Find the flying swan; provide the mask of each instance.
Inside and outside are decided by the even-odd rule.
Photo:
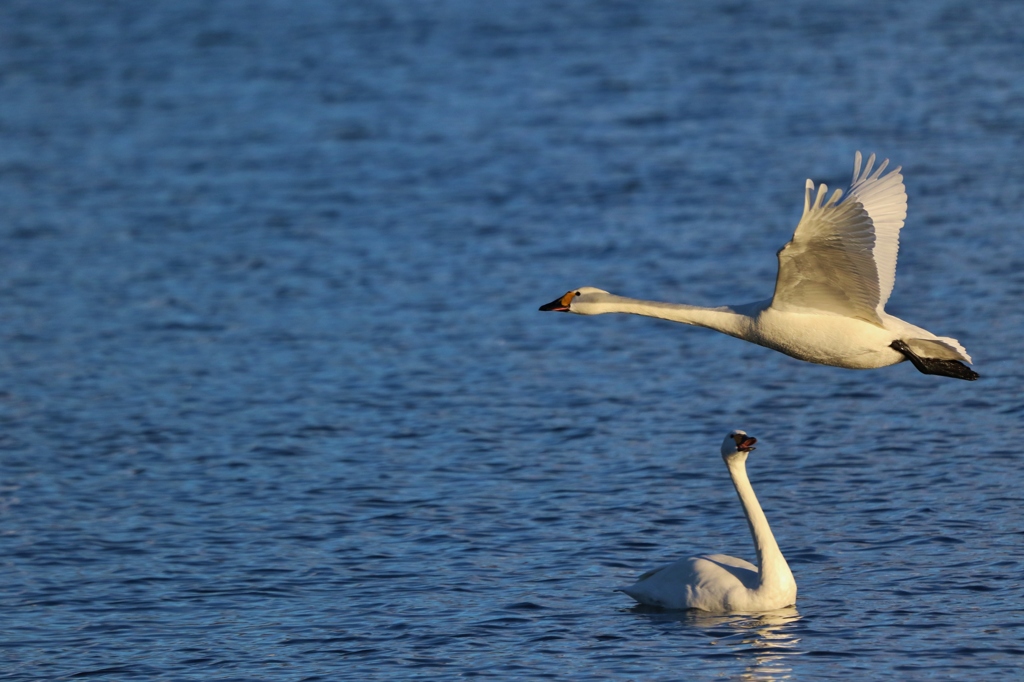
[[[729,434],[722,443],[721,452],[746,515],[757,554],[757,567],[745,560],[719,554],[703,555],[684,559],[641,575],[635,584],[620,590],[642,604],[672,609],[698,609],[715,613],[771,611],[795,604],[798,586],[775,540],[747,476],[744,463],[757,440],[739,429]]]
[[[844,199],[841,189],[825,200],[829,188],[821,183],[813,199],[814,183],[806,180],[804,212],[791,240],[777,253],[779,265],[774,296],[770,299],[742,305],[711,308],[625,298],[591,286],[575,289],[539,309],[543,311],[557,311],[588,315],[630,313],[710,328],[808,362],[851,369],[875,369],[908,360],[922,373],[975,381],[979,375],[964,364],[972,360],[956,339],[938,336],[886,313],[884,308],[894,284],[900,230],[906,217],[907,198],[900,167],[883,176],[888,159],[872,172],[875,156],[871,154],[861,174],[862,155],[856,152],[853,181]]]

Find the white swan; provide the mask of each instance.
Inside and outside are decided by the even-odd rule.
[[[673,609],[698,609],[716,613],[769,611],[793,605],[797,595],[797,584],[775,540],[746,474],[745,461],[757,440],[740,429],[729,434],[722,443],[721,452],[746,515],[757,553],[757,567],[742,559],[719,554],[691,557],[645,573],[631,586],[620,590],[643,604]]]
[[[910,360],[920,372],[974,381],[979,375],[962,363],[972,360],[956,339],[937,336],[883,311],[894,284],[899,234],[906,215],[907,197],[899,168],[881,177],[888,159],[872,172],[875,156],[870,156],[861,174],[861,154],[857,151],[852,185],[844,199],[839,189],[825,202],[828,187],[822,183],[812,201],[813,181],[806,181],[804,212],[791,240],[778,253],[779,266],[774,296],[767,300],[742,305],[711,308],[624,298],[593,287],[575,289],[539,309],[593,315],[608,313],[631,313],[705,327],[776,350],[803,361],[852,369],[872,369]]]

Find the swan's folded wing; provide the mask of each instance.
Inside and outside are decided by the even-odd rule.
[[[860,319],[881,326],[878,310],[880,303],[879,277],[872,251],[875,244],[875,230],[871,219],[861,203],[851,196],[840,202],[842,192],[837,190],[828,201],[822,203],[828,188],[823,184],[819,186],[817,196],[812,203],[813,183],[808,179],[805,192],[805,210],[792,239],[778,252],[779,268],[772,307],[781,310],[799,312],[807,309],[827,312]]]

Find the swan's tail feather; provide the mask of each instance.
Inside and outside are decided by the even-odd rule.
[[[929,339],[917,338],[909,338],[903,339],[916,354],[922,357],[941,360],[957,360],[972,363],[971,358],[957,340],[947,337],[937,337]]]

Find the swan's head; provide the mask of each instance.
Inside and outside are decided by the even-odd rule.
[[[749,452],[755,449],[756,438],[748,435],[745,431],[739,430],[734,430],[724,438],[721,448],[721,452],[723,459],[728,460],[736,456],[742,455],[744,459]]]
[[[569,291],[559,298],[540,307],[539,311],[549,311],[568,312],[586,315],[599,313],[598,304],[609,297],[609,292],[593,287],[582,287]]]

